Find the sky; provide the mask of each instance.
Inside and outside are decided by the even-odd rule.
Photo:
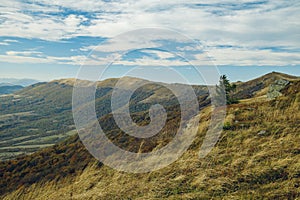
[[[198,78],[192,68],[206,69],[210,67],[218,69],[221,74],[226,74],[234,81],[240,80],[245,81],[273,71],[277,71],[300,76],[300,0],[221,0],[199,1],[187,0],[183,1],[173,0],[158,1],[134,0],[87,0],[83,1],[67,0],[62,1],[56,0],[1,0],[0,11],[0,77],[13,78],[32,78],[45,81],[55,79],[76,77],[82,68],[98,67],[100,71],[109,68],[101,79],[126,75],[133,70],[140,71],[134,74],[151,73],[153,78],[165,79],[170,82],[176,82],[176,77],[168,77],[168,72],[164,68],[171,68],[184,75],[192,83],[198,83]]]

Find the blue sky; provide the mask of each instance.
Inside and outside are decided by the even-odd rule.
[[[171,1],[145,0],[136,1],[130,0],[88,0],[80,2],[73,0],[58,1],[38,0],[2,0],[0,7],[0,77],[32,78],[42,80],[49,80],[62,78],[75,77],[81,65],[88,66],[96,65],[103,68],[112,57],[117,58],[109,71],[104,77],[116,77],[133,68],[142,67],[153,70],[153,77],[158,76],[160,72],[159,67],[171,67],[175,68],[189,78],[191,83],[197,83],[197,79],[190,67],[190,62],[200,67],[218,66],[219,71],[226,74],[233,80],[247,80],[272,71],[278,71],[300,76],[300,8],[300,2],[296,0],[240,0],[181,1],[175,0]],[[143,33],[139,29],[148,28],[147,38],[143,37]],[[157,29],[168,30],[172,34],[165,34]],[[168,81],[177,82],[169,77]]]

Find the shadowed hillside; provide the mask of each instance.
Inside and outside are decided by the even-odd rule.
[[[10,94],[20,90],[24,88],[23,87],[18,85],[2,84],[0,84],[0,95],[6,94]]]

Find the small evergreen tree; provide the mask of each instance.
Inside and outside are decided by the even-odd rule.
[[[217,102],[222,102],[223,99],[223,102],[226,97],[226,104],[231,104],[238,103],[238,99],[234,98],[232,95],[233,93],[236,89],[236,84],[231,84],[226,75],[222,75],[220,78],[219,85],[217,85]]]

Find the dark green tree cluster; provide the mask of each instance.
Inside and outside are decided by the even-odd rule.
[[[233,94],[236,90],[237,85],[235,84],[230,83],[230,82],[226,75],[222,75],[220,78],[219,85],[217,85],[217,90],[216,88],[217,96],[217,103],[221,104],[225,104],[225,100],[226,98],[226,103],[227,105],[234,104],[239,102],[238,99],[233,96]]]

